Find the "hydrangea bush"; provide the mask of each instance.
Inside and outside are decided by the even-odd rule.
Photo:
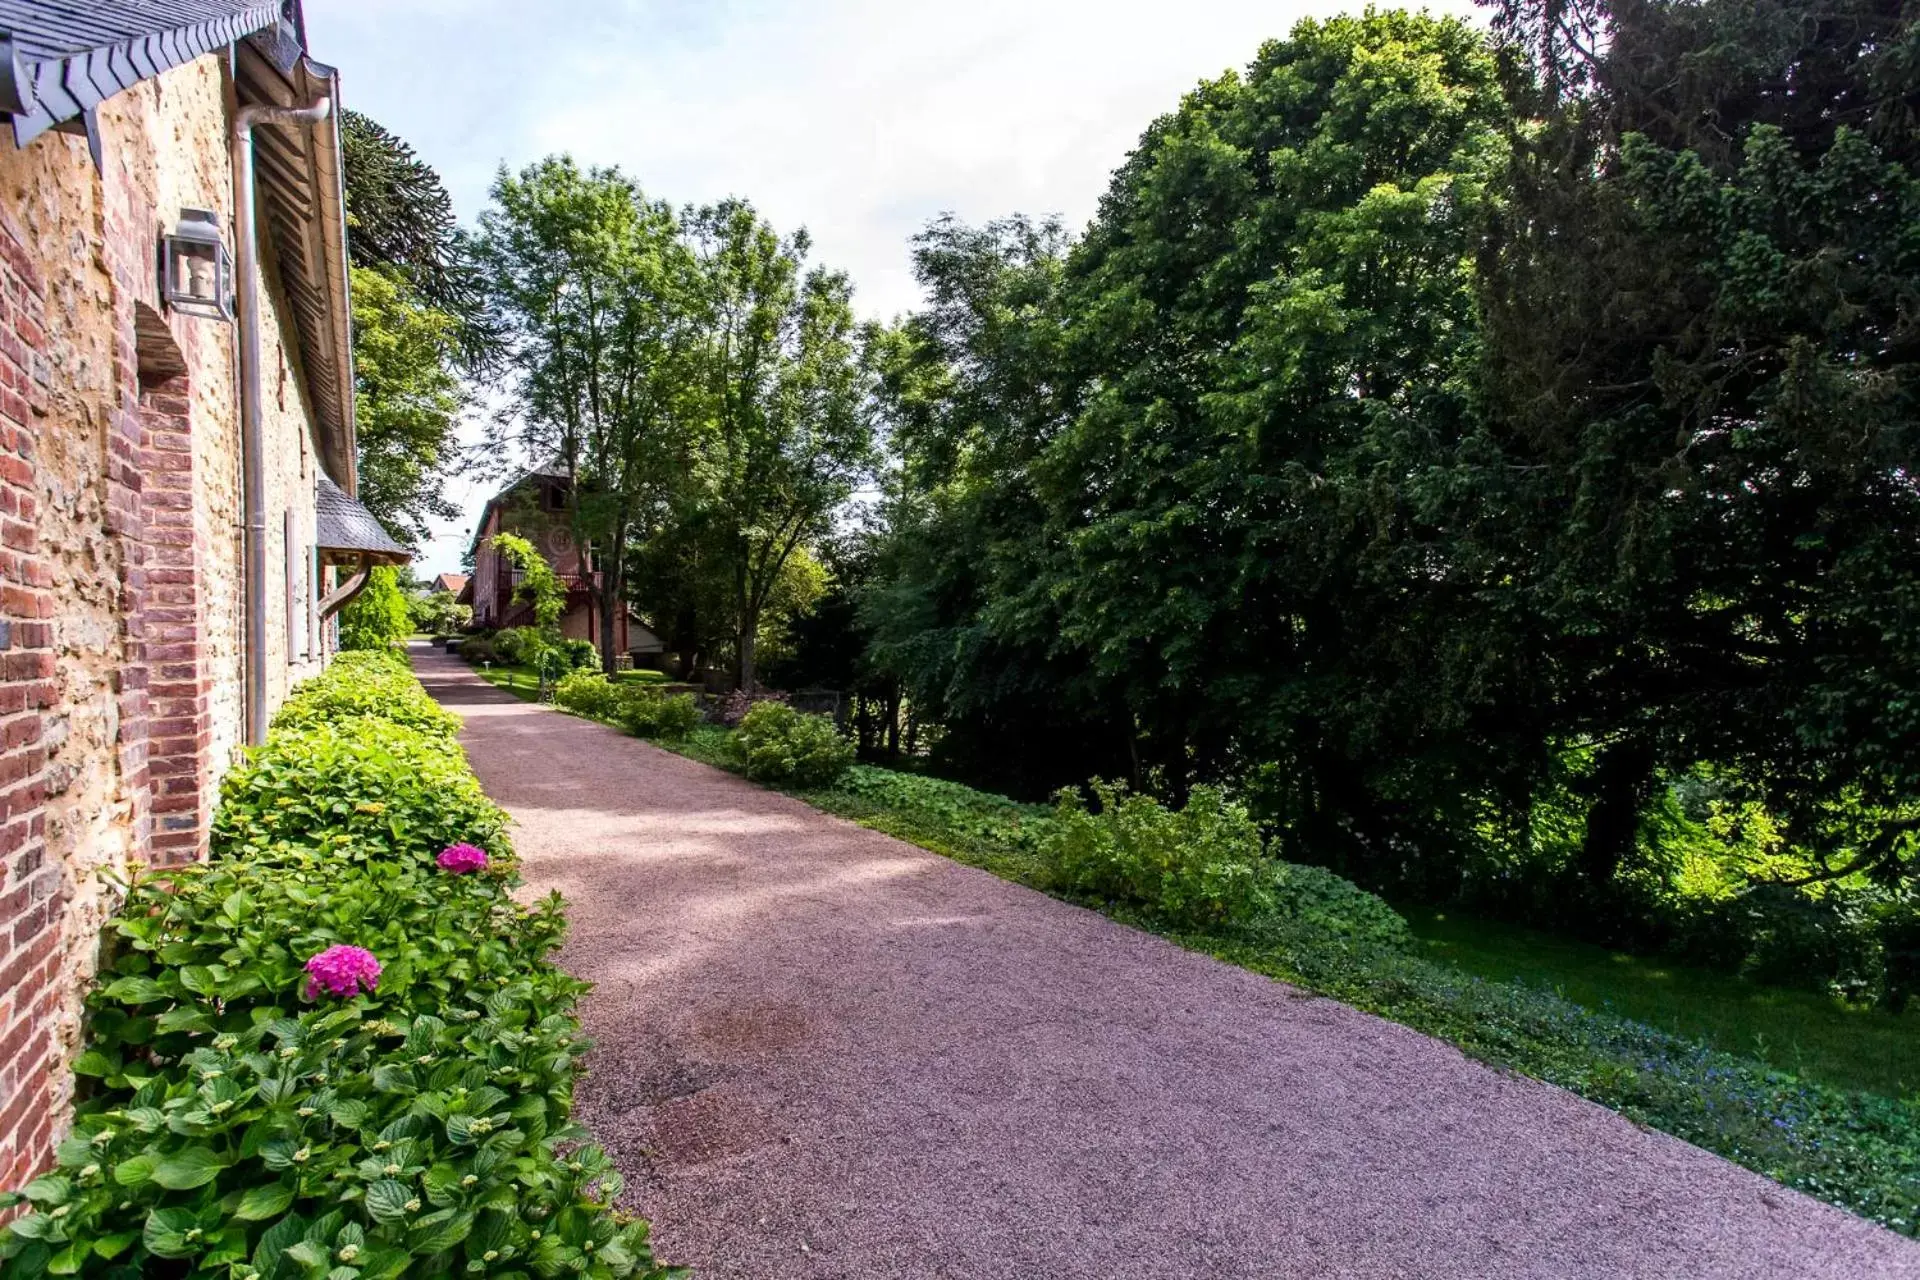
[[[274,729],[290,729],[363,717],[373,717],[450,739],[461,727],[460,717],[437,704],[421,687],[402,656],[391,650],[362,650],[338,654],[323,673],[303,683],[276,713],[272,723]]]
[[[0,1233],[0,1275],[172,1275],[207,1280],[382,1280],[400,1276],[666,1277],[651,1255],[647,1225],[612,1213],[621,1180],[569,1118],[582,1041],[573,1008],[584,986],[549,963],[565,927],[559,897],[519,905],[501,821],[447,739],[368,715],[278,729],[226,786],[213,862],[134,877],[110,930],[98,987],[89,995],[75,1124],[52,1172],[24,1188],[25,1212]],[[430,803],[435,786],[451,795],[437,814]]]

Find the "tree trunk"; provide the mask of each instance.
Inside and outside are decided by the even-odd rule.
[[[757,619],[749,619],[742,628],[738,639],[739,661],[739,684],[741,689],[750,694],[758,692],[756,661],[757,633]]]
[[[900,696],[897,688],[890,692],[886,704],[886,728],[887,750],[889,756],[896,759],[899,755],[899,727]]]
[[[1604,895],[1637,839],[1638,819],[1651,790],[1655,771],[1653,743],[1635,736],[1615,743],[1602,750],[1591,784],[1594,798],[1587,817],[1578,867],[1582,879],[1595,895]]]
[[[616,656],[616,633],[615,626],[618,604],[613,591],[604,590],[599,593],[599,647],[602,669],[610,678],[617,669]]]

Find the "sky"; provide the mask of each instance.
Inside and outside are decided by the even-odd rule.
[[[907,241],[926,222],[947,211],[975,223],[1017,212],[1060,215],[1076,230],[1090,218],[1110,176],[1148,124],[1199,82],[1250,62],[1264,40],[1282,37],[1300,18],[1360,10],[1365,0],[967,0],[951,4],[910,0],[532,0],[305,0],[312,55],[341,69],[343,101],[407,140],[443,177],[462,222],[476,219],[496,171],[565,151],[584,164],[617,165],[655,196],[677,206],[745,196],[784,233],[804,225],[813,236],[814,260],[849,273],[862,315],[889,319],[917,306]],[[491,483],[456,478],[449,492],[464,516],[438,528],[415,567],[424,577],[455,569]],[[1427,0],[1433,12],[1473,13],[1472,0]]]

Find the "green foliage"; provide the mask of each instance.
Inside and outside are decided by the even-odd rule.
[[[613,721],[625,691],[600,672],[583,670],[570,673],[561,679],[556,686],[554,701],[562,708],[593,719]]]
[[[454,368],[458,323],[450,316],[422,305],[404,280],[387,271],[356,267],[352,273],[356,442],[358,450],[358,488],[355,496],[399,539],[412,543],[428,536],[430,520],[457,518],[460,509],[443,494],[445,482],[458,462],[457,426],[467,400]]]
[[[548,962],[565,929],[557,894],[530,909],[515,902],[510,861],[498,860],[481,875],[447,875],[431,859],[442,841],[480,842],[505,859],[501,823],[447,738],[402,727],[355,711],[342,720],[275,729],[229,783],[216,822],[216,860],[133,880],[87,1006],[87,1044],[74,1069],[89,1080],[53,1171],[24,1188],[30,1210],[0,1231],[0,1276],[58,1274],[299,1277],[573,1273],[599,1280],[665,1276],[652,1260],[646,1224],[613,1216],[620,1178],[569,1117],[582,1039],[571,1009],[585,987]],[[383,965],[375,990],[348,998],[305,996],[307,958],[337,943],[369,949]],[[430,838],[411,828],[434,795],[453,799]],[[368,656],[353,674],[386,679],[390,663]]]
[[[566,607],[567,589],[550,565],[527,539],[511,533],[498,533],[490,541],[490,545],[505,555],[513,567],[521,576],[520,585],[515,589],[514,600],[531,606],[537,628],[557,643],[557,627]]]
[[[422,594],[409,601],[414,629],[437,637],[457,634],[470,624],[472,617],[471,606],[458,604],[453,593],[446,591],[435,591]]]
[[[412,618],[405,596],[398,585],[396,568],[381,565],[370,568],[367,584],[340,612],[340,647],[344,650],[388,650],[405,642],[412,632]]]
[[[676,740],[686,737],[700,721],[700,714],[694,698],[689,694],[670,695],[642,686],[615,686],[621,691],[614,718],[622,727],[640,737],[667,740]]]
[[[1271,906],[1265,851],[1258,830],[1245,811],[1211,787],[1196,788],[1183,808],[1172,810],[1149,796],[1130,793],[1120,784],[1097,781],[1089,784],[1099,808],[1090,812],[1079,791],[1062,791],[1044,851],[1054,885],[1077,895],[1139,907],[1178,927],[1222,927],[1245,923]]]
[[[1037,851],[1050,826],[1051,810],[1041,806],[1019,804],[1007,798],[943,779],[865,765],[852,765],[835,785],[835,791],[863,800],[890,814],[909,816],[917,823],[943,835],[1023,851]]]
[[[426,732],[377,717],[361,716],[332,722],[314,721],[282,729],[225,774],[211,840],[217,856],[258,860],[299,846],[332,853],[340,864],[394,860],[428,862],[450,843],[474,843],[497,857],[509,857],[505,815],[482,791],[458,745],[442,732]]]
[[[344,722],[360,717],[373,717],[427,733],[449,738],[458,732],[462,721],[427,695],[411,672],[404,658],[391,650],[363,650],[338,653],[322,674],[302,683],[275,714],[271,725],[274,730],[303,728],[323,722]]]
[[[596,666],[599,661],[599,656],[592,642],[584,639],[566,639],[561,646],[569,670],[585,670]]]
[[[501,630],[491,638],[490,647],[497,659],[515,666],[536,666],[542,657],[555,648],[554,637],[536,627],[515,627]]]
[[[614,682],[598,671],[577,671],[564,677],[556,687],[555,702],[574,713],[617,724],[639,737],[663,739],[683,739],[699,721],[699,711],[691,694],[669,695],[647,686],[647,682]]]
[[[1276,861],[1269,870],[1266,886],[1269,901],[1262,916],[1253,923],[1254,935],[1271,939],[1282,937],[1313,938],[1317,946],[1349,949],[1367,953],[1407,949],[1413,940],[1406,920],[1381,899],[1324,868]]]
[[[1663,957],[1639,957],[1452,909],[1412,909],[1407,914],[1421,953],[1487,979],[1547,989],[1588,1008],[1607,1011],[1834,1087],[1872,1091],[1893,1099],[1910,1098],[1920,1087],[1920,1019],[1847,1003],[1825,993],[1774,986]]]
[[[617,168],[581,170],[568,156],[553,156],[512,174],[502,169],[491,190],[492,204],[481,216],[480,249],[488,266],[494,309],[506,328],[517,410],[511,417],[512,442],[564,476],[567,525],[577,547],[592,547],[592,571],[578,581],[606,621],[626,607],[631,549],[693,479],[686,457],[705,429],[711,411],[709,385],[699,364],[711,322],[699,268],[669,204],[650,199]],[[614,666],[611,625],[602,632],[606,669]]]
[[[374,270],[401,282],[431,311],[455,318],[460,363],[470,371],[486,368],[498,340],[486,311],[484,294],[470,247],[459,230],[450,198],[435,170],[417,157],[410,145],[363,114],[349,110],[341,112],[340,131],[349,254],[354,269]]]
[[[780,701],[759,701],[743,716],[731,740],[732,756],[748,777],[758,781],[805,789],[830,787],[854,761],[855,747],[842,736],[829,717],[803,713]]]

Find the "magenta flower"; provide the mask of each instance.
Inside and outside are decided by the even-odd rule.
[[[373,991],[381,971],[381,964],[371,952],[359,947],[344,944],[332,946],[310,958],[305,966],[309,976],[303,990],[304,998],[313,999],[323,990],[331,995],[344,998],[353,996],[361,990]]]
[[[446,848],[437,856],[437,864],[443,869],[456,874],[466,874],[484,869],[488,864],[488,857],[483,850],[471,844],[457,843]]]

